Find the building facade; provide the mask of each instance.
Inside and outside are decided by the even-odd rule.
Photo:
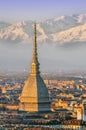
[[[84,109],[83,110],[83,121],[86,121],[86,100],[83,104]]]
[[[37,50],[36,29],[36,23],[34,26],[34,45],[33,54],[31,68],[29,76],[23,88],[22,93],[20,97],[20,99],[19,110],[23,111],[36,112],[43,112],[50,111],[50,104],[48,90],[41,76],[40,77],[39,65],[40,65],[38,61]]]

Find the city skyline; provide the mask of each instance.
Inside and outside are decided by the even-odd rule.
[[[66,129],[71,130],[84,130],[86,127],[86,59],[85,61],[86,53],[86,1],[76,0],[20,0],[1,0],[0,3],[0,119],[0,129],[13,129],[44,130],[62,130]]]

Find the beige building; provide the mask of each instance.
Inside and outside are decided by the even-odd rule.
[[[40,65],[38,61],[37,52],[37,48],[36,33],[36,23],[34,26],[34,48],[32,61],[30,73],[29,77],[25,83],[24,87],[23,88],[22,93],[20,97],[20,99],[19,110],[23,111],[36,112],[41,112],[50,111],[50,104],[48,90],[43,80],[40,75],[39,66]]]
[[[83,120],[83,108],[81,107],[77,107],[77,120]]]
[[[86,99],[83,103],[83,121],[86,121]]]

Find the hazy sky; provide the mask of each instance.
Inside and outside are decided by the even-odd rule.
[[[5,21],[10,21],[29,20],[37,20],[35,21],[46,19],[57,17],[63,15],[81,14],[86,13],[86,0],[0,0],[0,21],[7,20]],[[86,70],[86,59],[85,61],[86,55],[86,46],[81,46],[77,48],[68,48],[70,49],[64,48],[57,48],[50,46],[40,47],[39,53],[39,57],[41,65],[42,70],[68,70],[66,69],[75,70]],[[25,68],[29,68],[30,66],[32,55],[32,47],[27,46],[23,46],[19,45],[20,46],[12,45],[14,46],[4,45],[0,44],[0,69],[1,71],[4,67],[4,70],[8,68],[9,70],[13,69],[17,69],[17,70],[21,69],[21,70]]]
[[[47,18],[51,18],[57,16],[63,15],[67,15],[82,13],[86,13],[86,0],[0,0],[0,18],[3,19],[10,20],[27,19],[32,19],[30,20],[34,19],[37,20],[37,19],[41,20]]]

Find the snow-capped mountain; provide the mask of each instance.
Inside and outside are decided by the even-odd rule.
[[[86,14],[79,14],[81,15],[64,16],[54,18],[50,19],[37,23],[37,33],[38,37],[37,38],[38,42],[44,43],[47,42],[52,42],[53,44],[64,45],[64,43],[79,42],[86,42]],[[14,23],[12,24],[1,21],[0,24],[0,43],[3,42],[8,42],[13,43],[11,42],[18,43],[28,43],[32,42],[33,38],[33,27],[34,21],[25,21]]]
[[[64,31],[58,32],[60,33],[51,34],[52,40],[52,41],[62,44],[66,43],[70,43],[71,41],[71,43],[76,42],[86,42],[86,24],[82,25],[75,27],[69,29]]]

